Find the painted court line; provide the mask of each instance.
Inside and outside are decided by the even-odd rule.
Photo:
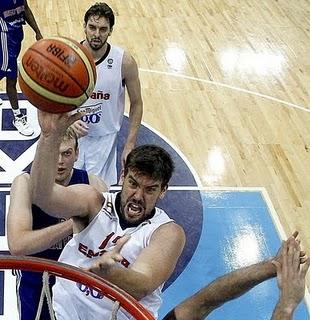
[[[287,239],[287,236],[281,223],[278,215],[274,207],[267,191],[265,188],[262,188],[262,193],[265,203],[266,203],[270,213],[271,217],[282,240]],[[310,296],[309,291],[307,285],[306,287],[304,300],[307,306],[309,313],[310,311]]]
[[[292,108],[298,109],[302,111],[310,113],[310,109],[306,107],[297,105],[277,98],[257,92],[230,85],[215,81],[208,80],[196,77],[188,76],[180,74],[173,73],[155,70],[154,70],[139,68],[139,71],[153,73],[171,76],[185,79],[197,81],[210,84],[213,85],[226,88],[245,93],[253,95],[267,99],[273,101],[280,103]]]
[[[181,158],[187,166],[193,176],[195,181],[196,181],[197,186],[203,187],[199,176],[194,168],[190,162],[181,150],[165,136],[154,128],[148,124],[143,121],[142,120],[141,124],[154,133],[167,143],[171,148],[175,150],[175,151]],[[125,116],[129,117],[128,113],[123,113],[126,115]]]

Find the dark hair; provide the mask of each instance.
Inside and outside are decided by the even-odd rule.
[[[129,169],[140,172],[151,177],[152,179],[156,180],[161,181],[162,188],[167,185],[171,177],[174,170],[174,164],[172,159],[169,153],[165,150],[159,146],[153,145],[148,144],[137,147],[131,151],[128,155],[126,159],[124,170],[125,177]]]
[[[88,21],[91,16],[95,16],[104,17],[109,20],[110,28],[111,30],[114,25],[115,21],[115,19],[113,11],[106,3],[102,2],[97,2],[89,8],[86,12],[84,16],[84,21],[86,25]]]

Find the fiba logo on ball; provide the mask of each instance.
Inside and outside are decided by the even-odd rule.
[[[66,54],[64,50],[56,45],[54,44],[52,44],[47,48],[47,52],[52,54],[55,56],[62,62],[66,65],[70,67],[73,66],[76,61],[76,56],[71,54]]]
[[[23,56],[20,66],[19,73],[19,82],[21,89],[31,103],[38,108],[42,110],[54,113],[60,113],[70,111],[80,106],[89,98],[93,91],[96,80],[96,68],[92,57],[85,47],[73,40],[66,38],[57,37],[40,40],[29,47]]]

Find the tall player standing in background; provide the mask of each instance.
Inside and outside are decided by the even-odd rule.
[[[125,105],[125,88],[126,86],[130,102],[129,121],[129,131],[122,155],[122,166],[128,154],[135,146],[139,127],[142,119],[143,107],[140,84],[137,65],[134,59],[128,52],[121,48],[109,44],[107,41],[112,32],[115,20],[113,10],[105,3],[96,3],[87,10],[84,17],[84,29],[86,37],[82,43],[91,52],[96,64],[97,78],[97,82],[93,93],[89,100],[82,106],[86,108],[87,114],[82,117],[82,120],[77,121],[73,127],[80,138],[80,154],[76,166],[79,168],[84,169],[102,178],[108,186],[117,183],[117,171],[116,167],[117,153],[117,138],[122,124]]]
[[[10,102],[14,116],[13,124],[22,135],[31,136],[34,132],[30,125],[27,122],[26,115],[22,114],[19,108],[16,85],[17,83],[17,75],[18,71],[17,64],[17,59],[21,49],[21,44],[24,36],[23,31],[23,25],[27,22],[34,31],[36,35],[36,40],[42,39],[42,36],[32,12],[28,5],[26,0],[0,0],[0,38],[1,42],[0,59],[0,79],[6,77],[6,92]]]

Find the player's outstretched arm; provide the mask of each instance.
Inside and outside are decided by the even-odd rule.
[[[174,311],[175,315],[175,319],[171,315],[164,318],[166,320],[170,319],[185,320],[201,320],[203,319],[214,310],[226,302],[236,298],[245,293],[258,284],[266,280],[275,276],[275,268],[272,264],[271,260],[269,260],[247,267],[235,271],[218,278],[212,282],[206,287],[202,289],[194,295],[184,301],[176,307]]]
[[[303,298],[305,291],[305,277],[310,265],[310,258],[307,259],[303,258],[303,264],[300,263],[300,244],[297,242],[290,239],[284,243],[284,248],[281,262],[275,261],[274,263],[277,270],[278,285],[280,290],[280,296],[272,316],[272,320],[291,320],[293,316],[294,311]]]
[[[102,194],[93,187],[88,185],[74,185],[66,187],[61,186],[55,183],[55,177],[58,160],[60,143],[67,128],[75,121],[81,117],[82,113],[76,113],[74,116],[69,113],[53,114],[38,110],[38,118],[41,129],[41,133],[31,171],[32,202],[37,205],[43,210],[54,216],[59,217],[69,218],[73,216],[90,216],[97,213],[100,209],[104,200]]]
[[[47,249],[66,237],[72,234],[72,223],[71,219],[48,227],[36,230],[33,230],[32,208],[30,192],[30,179],[29,174],[25,173],[15,178],[12,184],[10,195],[10,204],[8,213],[7,232],[9,249],[11,254],[16,255],[28,255],[37,253]]]
[[[164,320],[201,320],[203,319],[214,310],[226,302],[236,298],[242,295],[258,284],[268,279],[276,276],[276,268],[274,265],[274,261],[281,262],[284,246],[282,245],[276,256],[272,259],[231,272],[215,280],[195,294],[181,303],[164,318]],[[294,242],[298,234],[296,231],[290,238]],[[304,253],[300,251],[301,259],[303,259]]]
[[[8,244],[11,255],[31,255],[45,250],[50,248],[57,243],[72,234],[73,230],[73,224],[72,219],[67,220],[44,228],[33,230],[33,217],[30,190],[30,177],[28,173],[23,173],[15,178],[11,186],[10,199],[10,204],[8,212],[7,228]],[[94,175],[89,174],[89,181],[92,186],[96,188],[99,192],[103,192],[108,189],[101,179]]]

